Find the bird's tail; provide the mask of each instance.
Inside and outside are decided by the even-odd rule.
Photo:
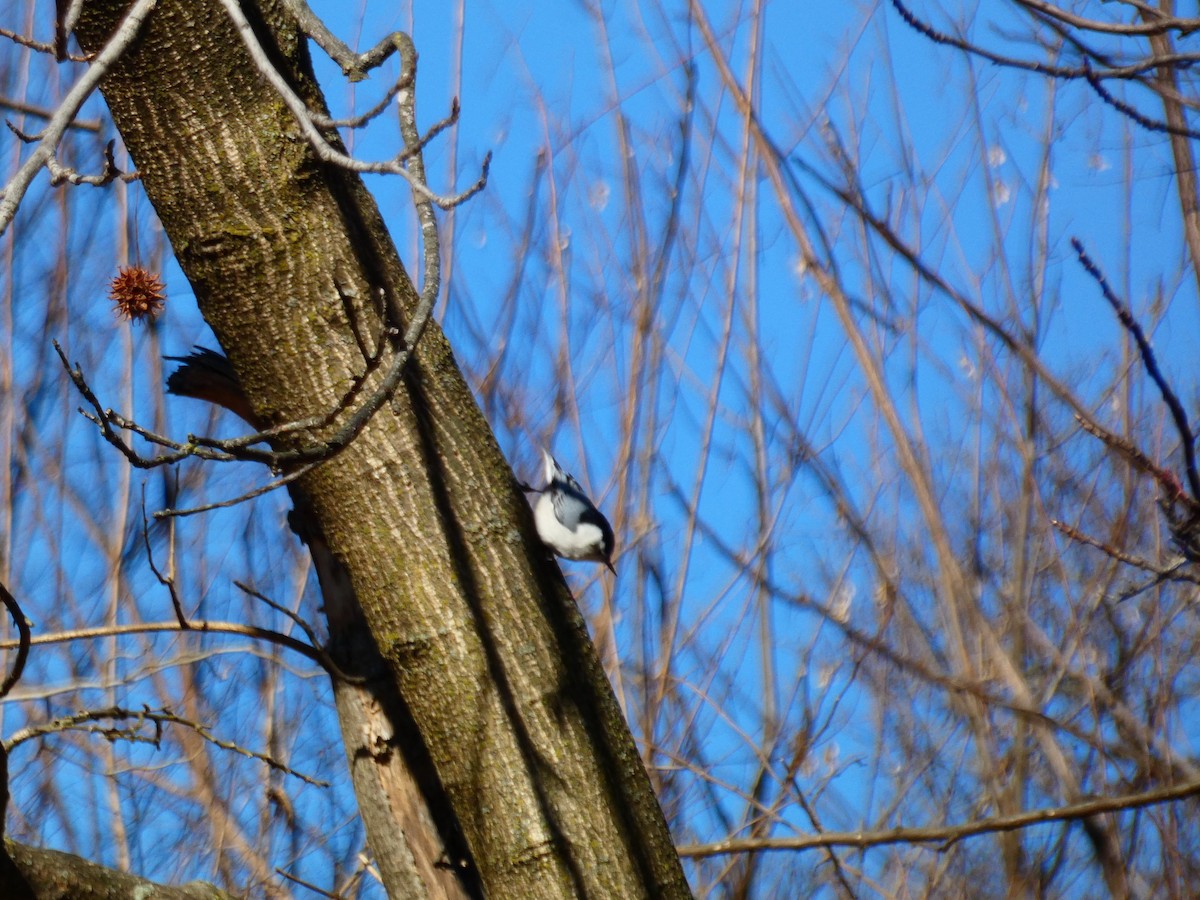
[[[167,379],[167,391],[174,395],[199,399],[224,407],[237,415],[257,430],[260,426],[256,416],[247,400],[229,360],[218,352],[198,346],[188,356],[167,356],[163,358],[182,363]]]
[[[544,469],[544,479],[547,485],[556,480],[562,480],[563,476],[563,471],[554,458],[543,446],[541,452],[543,457]]]

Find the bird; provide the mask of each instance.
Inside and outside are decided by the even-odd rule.
[[[195,344],[192,354],[185,356],[163,356],[165,360],[182,363],[167,379],[167,389],[169,394],[203,400],[224,407],[240,417],[256,430],[263,429],[263,423],[254,413],[229,360],[219,352]]]
[[[601,562],[615,575],[612,559],[614,547],[614,534],[610,523],[587,496],[578,482],[560,466],[551,454],[543,448],[544,475],[546,482],[534,506],[534,516],[537,533],[545,545],[557,556],[573,560]]]

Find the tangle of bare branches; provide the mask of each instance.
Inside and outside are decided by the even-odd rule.
[[[117,706],[86,710],[20,729],[3,743],[7,753],[29,740],[69,731],[80,731],[99,735],[110,741],[121,740],[161,747],[164,725],[176,725],[191,730],[213,745],[263,763],[272,769],[291,776],[316,787],[329,787],[329,783],[297,771],[268,754],[250,750],[235,743],[216,737],[207,725],[180,716],[167,708],[132,710]],[[109,720],[129,721],[128,725],[121,727],[99,724]],[[147,724],[153,726],[152,733],[147,734],[141,728]]]

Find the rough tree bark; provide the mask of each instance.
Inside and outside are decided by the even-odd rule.
[[[233,896],[208,883],[194,882],[178,886],[160,885],[135,876],[97,865],[72,854],[26,846],[6,839],[4,843],[5,861],[0,867],[0,895],[9,900],[108,900],[127,900],[132,897],[141,900],[234,900]]]
[[[333,558],[344,568],[396,689],[406,705],[489,896],[541,897],[687,896],[688,890],[666,826],[617,703],[560,572],[539,546],[525,501],[435,322],[430,324],[395,396],[348,448],[298,482]],[[397,349],[385,335],[389,326],[401,327],[417,298],[374,204],[358,177],[318,162],[282,101],[254,69],[240,39],[215,0],[162,0],[132,50],[102,85],[103,93],[201,308],[228,355],[259,420],[272,425],[328,411],[365,372],[369,394]],[[324,110],[303,38],[276,2],[243,3],[277,66],[314,108]],[[76,34],[86,50],[101,46],[126,5],[118,0],[88,0]],[[373,368],[367,357],[382,342],[384,359]]]

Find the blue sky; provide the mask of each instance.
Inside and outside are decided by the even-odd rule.
[[[659,635],[658,585],[633,573],[657,566],[668,594],[681,584],[680,628],[691,637],[675,664],[686,694],[711,690],[713,699],[660,724],[668,733],[690,727],[722,788],[705,795],[699,778],[683,788],[683,840],[710,840],[746,814],[736,785],[752,776],[765,692],[786,709],[785,725],[797,728],[805,702],[826,723],[803,772],[805,786],[830,785],[817,804],[830,828],[872,822],[897,788],[873,766],[879,711],[859,683],[835,628],[811,612],[775,600],[767,607],[778,641],[764,658],[753,581],[702,536],[687,544],[688,520],[671,487],[690,493],[704,465],[699,514],[726,544],[744,551],[756,541],[751,347],[780,387],[782,407],[763,416],[773,524],[769,578],[820,605],[849,600],[851,622],[871,626],[876,584],[863,550],[851,550],[844,521],[793,448],[793,424],[840,477],[857,508],[912,565],[928,555],[910,493],[894,477],[892,450],[840,325],[799,255],[760,163],[746,177],[764,199],[739,220],[740,117],[684,4],[602,3],[604,29],[583,4],[465,4],[456,6],[313,3],[337,33],[361,50],[393,28],[412,29],[420,55],[418,119],[427,126],[461,98],[462,118],[426,155],[433,188],[449,192],[473,181],[485,153],[494,153],[488,190],[442,220],[451,261],[442,322],[466,370],[479,375],[509,314],[515,323],[502,373],[521,416],[490,406],[493,426],[518,475],[536,480],[536,443],[545,441],[611,512],[634,467],[619,468],[618,446],[636,351],[628,309],[640,226],[655,249],[668,214],[688,60],[697,66],[693,142],[680,214],[690,237],[675,249],[655,314],[663,349],[655,420],[648,525],[628,513],[616,586],[567,565],[585,610],[613,609],[628,693]],[[765,128],[789,156],[806,204],[806,227],[828,233],[838,267],[886,361],[885,375],[933,450],[938,487],[948,509],[969,508],[983,488],[971,467],[1005,436],[1005,379],[980,385],[976,373],[1013,363],[961,313],[858,227],[804,166],[838,180],[825,123],[852,155],[865,196],[944,278],[993,313],[1039,324],[1040,355],[1096,409],[1115,414],[1108,390],[1122,362],[1122,333],[1067,243],[1079,236],[1142,320],[1190,409],[1195,399],[1191,354],[1200,308],[1184,259],[1167,141],[1125,121],[1080,83],[1049,84],[1039,77],[961,58],[908,29],[888,4],[774,3],[764,4],[758,109]],[[43,367],[48,439],[62,437],[64,471],[73,484],[146,484],[150,507],[162,504],[163,478],[127,473],[86,424],[60,413],[76,404],[46,353],[45,334],[59,335],[102,396],[171,432],[238,430],[190,401],[162,400],[156,358],[212,342],[138,187],[79,196],[60,321],[46,328],[46,305],[25,302],[61,264],[53,192],[33,198],[21,217],[9,280],[13,358]],[[287,499],[273,495],[245,509],[179,524],[194,599],[209,616],[262,619],[231,582],[245,577],[310,610],[317,603],[295,542],[283,527]],[[110,572],[65,509],[35,525],[42,499],[19,497],[13,532],[35,535],[15,569],[29,593],[55,582],[86,598],[84,616],[100,616]],[[161,262],[171,298],[167,314],[153,328],[113,328],[103,294],[126,213],[135,224],[130,256]],[[752,5],[711,3],[704,8],[736,74],[744,80],[755,32]],[[319,50],[313,54],[334,113],[371,106],[397,72],[390,62],[368,82],[348,87]],[[404,259],[417,259],[409,190],[399,179],[369,178]],[[125,593],[147,619],[170,614],[139,554],[136,515],[127,524]],[[253,468],[209,472],[187,466],[182,497],[187,503],[224,499],[263,479]],[[953,13],[977,40],[1029,54],[999,29],[1015,24],[1008,5],[983,4]],[[328,734],[327,690],[308,677],[282,688],[287,706]],[[387,115],[349,142],[356,155],[378,159],[396,152],[396,125]],[[578,408],[557,421],[553,361],[569,340]],[[729,309],[733,318],[709,453],[700,452]],[[204,665],[207,675],[240,684],[266,664],[230,656]],[[817,855],[771,858],[779,878],[823,877]],[[337,759],[337,745],[296,745],[295,754],[315,766]],[[343,775],[333,802],[301,787],[298,796],[352,814]],[[633,210],[622,197],[628,169],[639,175],[644,204]],[[64,566],[54,535],[81,543],[80,565]],[[780,815],[777,834],[812,824],[793,806]],[[628,123],[633,160],[627,170],[616,140],[621,116]],[[58,658],[33,672],[51,682],[69,676]],[[907,825],[931,814],[916,802],[894,814]],[[318,881],[327,875],[325,857],[297,863]],[[1084,459],[1097,450],[1076,437],[1070,452]],[[532,248],[518,243],[530,208]],[[101,139],[72,141],[83,159]],[[979,508],[998,514],[1001,497],[984,497]],[[948,31],[956,19],[919,9]],[[1132,379],[1134,398],[1149,392],[1140,373]],[[987,550],[1005,556],[998,529]],[[769,692],[760,685],[770,667],[777,682]],[[1044,163],[1051,186],[1035,193]],[[140,700],[141,677],[123,699]],[[55,92],[52,78],[27,90]],[[547,165],[532,187],[539,152]],[[103,116],[94,100],[84,117]]]

